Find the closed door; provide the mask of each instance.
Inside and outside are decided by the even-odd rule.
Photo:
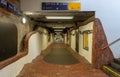
[[[78,53],[79,53],[79,33],[77,31],[76,36],[76,48],[75,48]]]

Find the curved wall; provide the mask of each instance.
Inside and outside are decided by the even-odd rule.
[[[28,53],[26,56],[21,58],[15,62],[12,63],[5,67],[1,69],[0,70],[0,76],[5,77],[16,77],[20,72],[24,66],[24,64],[30,63],[31,61],[41,53],[41,41],[37,40],[42,38],[41,37],[41,36],[37,31],[34,35],[33,33],[31,37],[29,36],[31,38],[26,39],[29,41],[25,43],[29,44],[28,45]],[[27,51],[25,51],[23,52],[27,52]]]
[[[38,32],[34,34],[30,37],[29,42],[28,48],[29,52],[28,54],[30,55],[30,58],[34,58],[40,54],[41,53],[42,45],[42,34],[41,36]]]

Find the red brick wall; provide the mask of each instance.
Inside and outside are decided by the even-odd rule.
[[[93,38],[93,51],[92,56],[93,54],[92,58],[92,62],[94,67],[99,68],[103,65],[107,64],[111,61],[112,61],[114,57],[113,56],[112,52],[108,46],[106,49],[101,49],[105,46],[108,45],[107,39],[104,31],[101,23],[99,19],[95,19],[94,25]]]

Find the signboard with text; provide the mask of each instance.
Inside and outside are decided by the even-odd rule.
[[[61,3],[49,2],[43,2],[42,5],[42,10],[67,10],[68,8],[67,7],[67,3]]]
[[[14,12],[14,6],[13,5],[9,3],[7,6],[7,9],[10,11]]]
[[[10,3],[8,2],[6,1],[8,0],[0,0],[0,6],[2,6],[2,7],[7,9],[9,11],[13,13],[18,15],[22,15],[22,12]]]
[[[42,2],[42,10],[80,10],[81,7],[80,4],[81,6],[80,2],[67,2],[69,3],[65,2],[64,3],[60,2]]]

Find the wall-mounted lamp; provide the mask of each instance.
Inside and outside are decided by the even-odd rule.
[[[22,17],[22,24],[25,24],[27,20],[25,17]]]

